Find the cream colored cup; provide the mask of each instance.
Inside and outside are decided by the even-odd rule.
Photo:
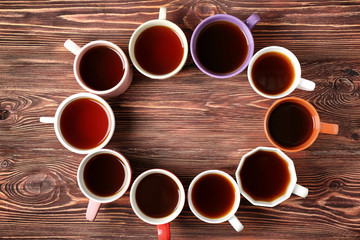
[[[296,56],[292,52],[285,48],[277,46],[270,46],[264,48],[260,50],[252,57],[248,66],[247,74],[249,82],[254,91],[260,95],[264,97],[273,99],[280,98],[287,96],[297,88],[302,90],[311,91],[315,90],[315,83],[307,79],[301,78],[301,67],[299,62]],[[253,81],[252,76],[253,66],[256,60],[264,54],[271,52],[276,52],[285,55],[291,62],[295,73],[295,77],[291,85],[288,89],[281,93],[272,95],[263,92],[257,88]]]
[[[111,139],[113,135],[115,128],[115,117],[113,112],[109,104],[105,100],[98,96],[90,93],[79,93],[71,96],[65,99],[58,107],[54,117],[40,117],[40,122],[45,123],[49,123],[54,124],[54,127],[56,135],[61,144],[66,148],[71,151],[80,154],[88,154],[93,151],[99,150],[107,145]],[[63,135],[61,130],[60,123],[61,116],[63,112],[67,105],[76,100],[82,98],[87,98],[92,99],[100,103],[106,110],[108,114],[109,118],[109,130],[108,134],[101,144],[94,148],[86,149],[81,149],[74,146],[67,142]]]
[[[137,69],[140,72],[144,75],[150,78],[157,79],[165,79],[170,77],[178,73],[182,68],[186,61],[188,53],[188,45],[186,37],[183,31],[175,24],[167,20],[166,19],[166,14],[167,10],[165,7],[161,7],[159,13],[159,19],[151,20],[144,23],[137,28],[132,35],[129,42],[129,52],[130,58],[133,64]],[[173,30],[177,34],[180,39],[182,43],[183,49],[183,56],[181,61],[179,65],[172,71],[168,73],[160,75],[156,75],[149,72],[142,68],[138,62],[135,56],[135,45],[138,38],[143,31],[149,28],[156,26],[164,26],[169,28]]]

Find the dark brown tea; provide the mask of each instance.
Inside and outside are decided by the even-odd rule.
[[[175,70],[180,64],[182,60],[184,54],[184,50],[183,45],[180,38],[177,33],[168,27],[162,26],[153,26],[143,31],[139,36],[136,41],[134,49],[135,57],[140,66],[145,70],[150,73],[156,75],[160,75],[167,74]]]
[[[253,82],[257,89],[266,94],[271,95],[275,95],[280,94],[286,91],[290,88],[294,81],[295,77],[295,71],[290,59],[285,55],[281,53],[275,52],[269,52],[262,55],[258,58],[255,61],[252,68],[251,75]]]
[[[305,107],[300,104],[296,102],[286,101],[281,103],[274,108],[269,115],[267,123],[267,128],[270,136],[275,142],[284,147],[289,148],[295,147],[300,145],[304,143],[309,139],[313,132],[314,125],[312,115]]]
[[[194,185],[192,191],[191,198],[194,206],[197,211],[202,215],[208,218],[220,218],[228,214],[231,210],[234,204],[235,200],[235,189],[232,183],[225,177],[219,174],[213,173],[202,176]]]
[[[144,177],[137,186],[135,196],[136,202],[140,210],[146,215],[153,218],[162,218],[167,216],[171,214],[177,208],[180,196],[179,189],[176,183],[173,179],[166,175],[158,173],[154,173]]]
[[[106,153],[102,153],[95,156],[88,161],[84,169],[83,177],[86,187],[94,194],[101,197],[108,197],[114,195],[121,190],[125,182],[126,176],[126,171],[124,163],[116,156],[112,154]]]
[[[248,45],[246,37],[240,28],[233,23],[225,21],[216,21],[203,28],[199,34],[195,44],[196,54],[201,65],[211,72],[218,74],[225,74],[233,72],[241,66],[245,62],[248,52]]]
[[[101,91],[110,89],[117,85],[121,80],[124,74],[125,69],[124,68],[125,65],[121,56],[117,51],[110,47],[106,46],[96,46],[86,51],[82,57],[80,62],[79,69],[80,75],[84,83],[90,88],[94,90]]]
[[[67,105],[63,111],[60,118],[60,126],[61,132],[65,140],[71,145],[79,149],[91,149],[96,147],[100,145],[107,137],[110,131],[110,118],[107,109],[99,102],[95,100],[87,98],[81,98],[75,100]]]
[[[270,202],[284,195],[290,182],[290,173],[288,169],[288,163],[284,160],[275,152],[263,151],[261,150],[247,157],[240,171],[240,177],[243,190],[249,195],[256,201],[263,201]]]

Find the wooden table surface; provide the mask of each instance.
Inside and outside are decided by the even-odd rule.
[[[360,57],[360,0],[317,1],[311,0],[252,1],[205,0],[193,1],[96,1],[67,1],[0,1],[0,239],[157,239],[156,228],[141,221],[131,209],[128,192],[119,200],[102,206],[95,222],[88,222],[85,218],[87,200],[78,187],[76,179],[77,167],[84,156],[69,152],[57,140],[53,125],[39,123],[40,116],[53,116],[59,104],[70,95],[84,91],[75,81],[73,70],[74,55],[62,46],[68,37],[80,45],[100,39],[114,42],[128,54],[128,42],[133,31],[144,22],[158,17],[159,7],[164,6],[168,9],[167,18],[181,27],[190,41],[191,34],[200,21],[213,14],[226,13],[244,20],[253,13],[259,14],[261,20],[252,31],[255,42],[255,52],[266,46],[279,45],[288,48],[296,54],[302,66],[302,77],[315,81],[316,89],[312,92],[296,90],[290,95],[306,99],[316,107],[322,121],[339,124],[339,135],[320,135],[314,144],[304,151],[287,154],[294,160],[299,183],[309,189],[309,196],[304,199],[294,196],[274,208],[255,207],[243,198],[236,214],[246,228],[238,234],[228,223],[213,225],[201,221],[192,214],[187,203],[179,217],[171,223],[172,239],[325,239],[334,238],[359,239],[360,235]],[[133,169],[133,180],[143,171],[153,168],[164,168],[178,175],[186,190],[196,174],[209,169],[220,169],[233,176],[242,155],[258,146],[271,146],[263,130],[264,114],[273,101],[259,96],[251,89],[245,72],[229,79],[216,79],[208,77],[197,68],[190,55],[180,74],[165,80],[155,80],[147,78],[134,69],[133,83],[127,92],[115,98],[107,99],[114,111],[116,119],[116,131],[107,148],[119,151],[128,158]]]

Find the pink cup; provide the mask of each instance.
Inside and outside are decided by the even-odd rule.
[[[132,175],[132,171],[129,163],[127,159],[121,154],[115,151],[106,149],[100,149],[102,150],[95,151],[89,154],[83,159],[78,168],[77,177],[78,184],[80,189],[85,196],[89,199],[86,215],[86,219],[90,221],[94,221],[102,203],[107,203],[112,202],[120,198],[126,192],[130,185]],[[124,182],[120,190],[115,193],[114,195],[105,197],[99,196],[95,194],[86,186],[84,178],[84,171],[85,167],[89,161],[94,157],[100,154],[105,154],[103,153],[113,155],[119,159],[122,163],[124,167],[125,171],[125,177]]]

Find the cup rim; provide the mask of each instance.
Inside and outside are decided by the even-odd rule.
[[[292,160],[284,153],[279,149],[270,147],[264,147],[260,146],[256,148],[245,154],[241,159],[238,165],[236,172],[235,171],[236,179],[237,183],[240,189],[242,195],[252,204],[256,206],[269,207],[273,207],[288,199],[291,195],[293,190],[295,187],[297,181],[297,177],[294,164]],[[259,201],[254,199],[243,189],[240,174],[241,169],[247,157],[252,155],[259,151],[263,151],[274,152],[278,154],[283,160],[287,162],[290,175],[290,181],[289,183],[285,194],[270,202],[264,201]]]
[[[221,223],[227,221],[232,217],[234,216],[238,209],[240,205],[240,190],[238,185],[234,179],[227,173],[223,171],[219,170],[207,170],[198,174],[191,182],[188,189],[188,193],[187,196],[188,200],[188,204],[191,210],[196,217],[205,222],[214,224]],[[193,188],[196,182],[202,177],[211,174],[218,174],[223,176],[227,178],[232,184],[235,190],[235,198],[233,206],[231,210],[231,211],[224,216],[220,218],[209,218],[204,216],[197,211],[193,204],[191,195],[192,193]]]
[[[296,97],[284,97],[286,98],[279,99],[274,102],[267,111],[265,115],[264,122],[264,126],[265,134],[269,141],[276,147],[284,151],[291,152],[296,152],[304,150],[309,147],[314,143],[318,136],[320,132],[320,126],[321,124],[319,115],[315,108],[308,102],[306,100]],[[301,145],[289,148],[281,145],[274,141],[269,132],[268,129],[267,124],[268,126],[268,120],[272,112],[279,104],[283,103],[284,102],[295,102],[300,104],[305,107],[307,111],[311,114],[313,121],[313,131],[309,138],[303,143]]]
[[[55,114],[55,118],[54,127],[56,135],[58,139],[64,147],[73,152],[80,154],[88,154],[91,152],[101,149],[107,145],[111,139],[114,133],[115,129],[115,117],[112,109],[108,103],[103,99],[101,97],[91,93],[79,93],[71,95],[67,98],[59,105]],[[78,99],[82,99],[83,98],[87,98],[95,100],[101,104],[105,107],[108,113],[109,117],[109,131],[107,136],[103,142],[95,148],[87,149],[81,149],[74,146],[67,142],[63,136],[60,127],[60,121],[61,115],[66,106],[72,102]]]
[[[251,59],[248,66],[247,73],[248,80],[253,90],[260,95],[267,98],[274,99],[281,98],[286,96],[293,92],[300,83],[301,79],[301,66],[299,61],[295,55],[294,53],[293,53],[289,50],[283,47],[279,46],[268,46],[257,51]],[[295,76],[292,85],[285,91],[281,93],[273,95],[268,94],[264,93],[257,88],[253,82],[252,75],[253,74],[251,74],[254,62],[262,55],[269,52],[276,52],[285,55],[291,62],[295,72]]]
[[[125,84],[127,77],[130,73],[131,69],[130,68],[129,60],[127,59],[126,55],[122,49],[115,44],[109,41],[103,40],[96,40],[88,43],[81,47],[79,52],[75,57],[73,65],[73,70],[75,77],[76,80],[81,87],[87,91],[94,94],[102,96],[106,96],[114,92],[124,84]],[[90,49],[97,46],[106,46],[111,48],[117,52],[122,61],[124,69],[124,71],[123,75],[121,79],[116,85],[109,89],[103,90],[97,90],[93,89],[86,85],[80,74],[80,72],[79,68],[81,60],[84,54]]]
[[[190,52],[193,60],[196,65],[202,72],[211,77],[218,78],[229,78],[234,76],[242,72],[248,65],[253,55],[254,51],[254,40],[251,31],[243,21],[236,17],[228,14],[216,14],[211,16],[210,16],[205,19],[198,24],[192,34],[190,42]],[[241,66],[235,70],[229,73],[221,74],[215,73],[208,70],[201,63],[197,57],[195,49],[196,43],[197,38],[201,31],[208,25],[217,21],[225,21],[230,22],[238,26],[245,36],[248,44],[248,53],[246,58]]]
[[[135,180],[132,185],[130,192],[130,200],[131,206],[136,215],[142,220],[147,223],[154,225],[160,225],[168,223],[174,220],[181,212],[184,206],[185,202],[185,191],[183,186],[181,182],[177,176],[171,172],[167,170],[161,169],[150,169],[140,174]],[[179,191],[179,201],[177,206],[175,210],[169,215],[165,217],[159,218],[153,218],[143,213],[138,206],[135,198],[137,186],[143,178],[154,173],[158,173],[163,174],[169,177],[173,180],[174,180],[178,187]]]
[[[130,38],[129,43],[129,55],[132,63],[139,72],[148,77],[154,79],[165,79],[175,75],[182,69],[187,59],[188,53],[188,46],[187,39],[184,33],[181,28],[174,23],[168,20],[164,19],[154,19],[145,22],[139,26],[133,33]],[[143,31],[150,28],[155,26],[164,26],[169,28],[177,34],[182,44],[184,50],[182,59],[178,66],[172,71],[168,73],[159,75],[157,74],[153,74],[149,72],[142,68],[136,59],[135,54],[135,47],[136,41],[140,35]]]
[[[120,198],[128,189],[130,185],[132,177],[132,172],[130,164],[126,157],[120,153],[116,151],[108,149],[99,149],[101,150],[94,151],[90,153],[84,157],[79,165],[77,173],[77,179],[78,185],[81,191],[88,199],[101,203],[107,203],[112,202]],[[108,197],[104,197],[98,196],[91,192],[87,187],[84,181],[83,175],[84,169],[89,160],[91,160],[93,157],[103,153],[111,154],[117,157],[122,161],[125,166],[126,173],[126,177],[125,182],[122,187],[120,191],[113,195]]]

